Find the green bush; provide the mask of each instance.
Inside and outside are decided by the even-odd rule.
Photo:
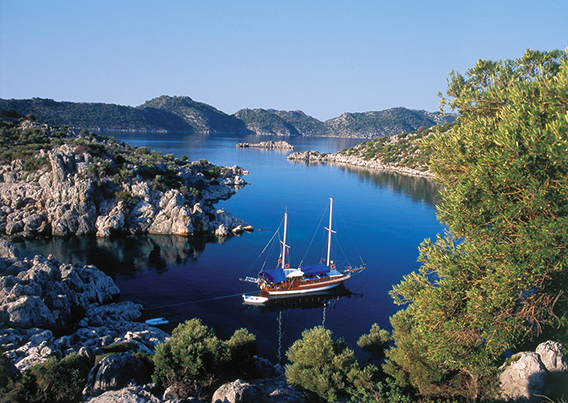
[[[254,367],[253,357],[257,354],[258,349],[255,335],[251,333],[245,328],[236,330],[230,339],[226,343],[231,357],[230,366],[233,371],[243,372],[246,373],[252,371]]]
[[[289,383],[315,393],[320,397],[328,401],[335,401],[339,398],[345,398],[351,395],[356,395],[361,391],[372,390],[376,369],[373,365],[360,369],[352,350],[348,349],[344,341],[333,337],[333,332],[319,326],[314,328],[306,330],[302,333],[302,339],[297,340],[286,353],[291,364],[286,365],[285,370]]]
[[[379,360],[383,358],[385,349],[388,348],[388,344],[391,339],[389,332],[380,328],[376,323],[372,325],[369,334],[362,335],[359,339],[357,343],[363,350],[372,354],[373,359]]]
[[[204,396],[218,379],[218,375],[230,360],[230,351],[228,346],[216,337],[212,329],[202,324],[201,319],[191,319],[179,325],[173,331],[170,339],[166,342],[157,346],[154,359],[155,369],[153,380],[165,387],[173,386],[181,396]]]
[[[220,383],[249,376],[253,368],[253,358],[257,351],[256,337],[245,329],[237,329],[229,340],[223,341],[217,338],[212,329],[202,324],[201,320],[196,318],[182,323],[173,331],[170,339],[165,343],[158,345],[154,356],[153,381],[158,383],[165,387],[172,386],[179,397],[186,397],[193,396],[203,398],[209,396]]]
[[[91,367],[86,359],[74,353],[59,360],[55,357],[51,357],[44,361],[29,368],[20,379],[16,381],[11,389],[0,397],[0,401],[5,402],[47,403],[58,402],[70,402],[77,401],[80,397]]]

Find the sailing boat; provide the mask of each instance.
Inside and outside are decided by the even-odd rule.
[[[283,296],[318,292],[334,288],[338,286],[351,277],[353,273],[364,269],[365,265],[355,268],[347,267],[342,271],[338,270],[331,258],[331,248],[332,234],[336,232],[332,228],[333,198],[330,199],[329,225],[324,229],[328,231],[327,244],[327,257],[319,263],[292,268],[286,260],[289,247],[286,242],[287,230],[287,211],[284,216],[284,230],[281,254],[277,268],[260,271],[258,278],[248,277],[242,280],[258,284],[261,289],[259,296],[251,296],[243,295],[244,303],[263,303],[271,296]]]

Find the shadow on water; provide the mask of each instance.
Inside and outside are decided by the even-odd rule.
[[[276,328],[274,333],[270,334],[261,333],[264,337],[259,337],[260,348],[266,356],[280,363],[284,361],[284,353],[295,340],[299,339],[304,329],[302,325],[298,326],[298,318],[309,316],[312,327],[318,325],[326,327],[326,318],[333,321],[334,317],[329,314],[337,309],[346,308],[345,306],[341,307],[341,303],[346,304],[362,298],[364,294],[354,293],[342,284],[332,289],[324,291],[297,296],[272,296],[262,305],[246,305],[240,310],[249,313],[257,313],[259,318],[267,316],[271,317]]]
[[[212,235],[193,237],[162,235],[139,235],[108,238],[100,238],[92,236],[78,237],[55,237],[48,239],[37,239],[32,241],[22,240],[16,244],[24,256],[31,257],[37,254],[47,255],[52,254],[61,262],[73,264],[79,261],[85,264],[93,265],[115,279],[118,275],[128,278],[133,278],[141,271],[152,270],[159,274],[167,272],[171,265],[178,265],[190,261],[195,262],[204,251],[207,244],[227,242],[229,238],[222,241]]]
[[[441,188],[433,179],[417,176],[404,175],[399,173],[385,170],[369,170],[368,168],[345,165],[337,165],[341,170],[356,174],[360,181],[373,184],[376,188],[383,189],[388,189],[397,194],[403,194],[409,196],[414,202],[424,202],[430,205],[435,205],[441,202],[440,192]]]
[[[363,294],[353,293],[342,284],[330,290],[328,290],[301,295],[293,296],[272,296],[263,304],[256,306],[261,313],[286,310],[291,309],[310,309],[326,307],[334,307],[336,302],[343,298],[362,298]],[[248,305],[243,309],[254,309],[256,305]]]

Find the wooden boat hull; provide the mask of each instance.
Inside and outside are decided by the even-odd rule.
[[[282,284],[280,287],[276,286],[261,285],[261,290],[269,295],[286,295],[303,294],[327,290],[338,286],[351,277],[351,275],[343,275],[335,278],[325,279],[323,280],[319,279],[311,281],[293,281]]]

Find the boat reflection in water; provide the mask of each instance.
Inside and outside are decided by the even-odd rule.
[[[291,296],[289,295],[268,295],[262,291],[257,296],[251,296],[243,295],[243,299],[244,309],[254,309],[258,308],[261,313],[269,313],[273,312],[277,314],[278,327],[277,334],[278,335],[276,356],[279,363],[282,362],[282,345],[284,332],[284,323],[289,312],[296,309],[322,309],[322,326],[325,327],[326,311],[331,311],[335,308],[335,304],[342,298],[362,298],[363,294],[350,292],[342,283],[332,289]]]
[[[251,296],[246,296],[243,300],[244,305],[258,305],[260,312],[265,312],[292,309],[308,309],[319,308],[328,306],[341,298],[362,297],[362,294],[356,294],[347,289],[342,283],[332,289],[292,296],[282,295],[272,295],[268,296],[262,292],[257,296],[253,296],[253,299],[247,298]]]

